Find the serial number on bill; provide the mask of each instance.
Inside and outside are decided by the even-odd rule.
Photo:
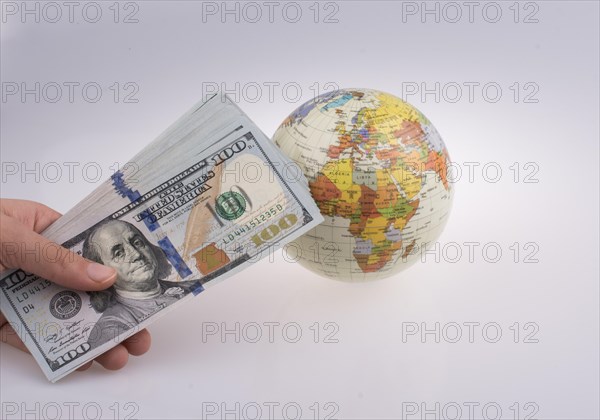
[[[276,204],[270,208],[254,218],[247,222],[243,225],[236,227],[236,229],[227,234],[225,238],[223,238],[223,243],[228,244],[235,240],[236,238],[245,235],[243,234],[254,232],[254,229],[264,223],[273,218],[277,215],[283,212],[284,208],[281,204]]]

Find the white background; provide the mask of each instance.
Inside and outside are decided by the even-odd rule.
[[[242,3],[226,5],[240,14],[220,15],[222,3],[141,1],[120,5],[116,24],[113,2],[99,2],[103,16],[94,24],[95,9],[77,2],[71,23],[65,5],[58,20],[54,10],[39,2],[40,22],[32,15],[23,15],[21,2],[2,2],[1,78],[3,93],[17,84],[32,89],[40,82],[40,102],[33,94],[4,96],[1,105],[2,197],[36,199],[64,213],[155,137],[216,84],[230,90],[239,104],[269,137],[293,109],[330,86],[375,88],[403,97],[423,111],[437,127],[463,176],[458,180],[452,213],[436,254],[391,279],[350,285],[325,279],[285,260],[280,252],[219,285],[151,326],[154,346],[146,356],[132,359],[124,370],[110,373],[97,366],[86,373],[75,373],[55,384],[48,383],[31,357],[4,345],[0,346],[0,390],[2,417],[15,418],[113,418],[137,412],[133,418],[246,418],[294,417],[299,406],[305,419],[334,413],[336,418],[426,418],[469,418],[496,417],[510,419],[536,412],[533,418],[599,419],[598,116],[598,3],[594,1],[484,2],[477,2],[470,19],[468,5],[393,1],[297,2],[298,7],[276,3],[271,23],[265,3],[258,2],[262,15]],[[251,337],[258,322],[264,336],[255,344],[233,334],[202,336],[212,327],[236,329]],[[83,97],[81,87],[92,81],[101,87],[102,97],[95,104]],[[410,325],[432,329],[439,323],[439,343],[434,334],[404,336]],[[137,103],[124,103],[124,85],[135,83]],[[49,83],[63,85],[62,98],[52,103],[56,91],[41,88]],[[503,251],[497,263],[493,249],[482,255],[482,246],[493,242]],[[65,82],[80,83],[71,104]],[[290,343],[294,322],[303,334],[298,343]],[[465,242],[480,243],[470,259]],[[471,341],[466,323],[479,323]],[[122,23],[125,14],[133,12],[137,23]],[[276,323],[272,343],[266,323]],[[452,342],[459,324],[463,337]],[[114,95],[114,82],[119,83],[117,104]],[[36,175],[22,173],[23,168],[33,168]],[[503,335],[492,344],[497,327]],[[468,165],[476,165],[472,176],[469,180]],[[76,164],[72,180],[67,167]],[[440,14],[423,14],[425,7]],[[298,8],[303,15],[293,24]],[[470,99],[468,85],[476,85]],[[416,85],[420,93],[407,95]],[[56,165],[64,169],[57,178]]]

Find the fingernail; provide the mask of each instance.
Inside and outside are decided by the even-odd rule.
[[[115,275],[115,269],[111,268],[98,263],[92,262],[87,267],[87,273],[90,279],[96,282],[104,282],[108,280]]]

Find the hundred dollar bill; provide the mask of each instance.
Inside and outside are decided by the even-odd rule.
[[[0,284],[0,302],[2,311],[50,380],[54,382],[117,344],[192,297],[296,238],[323,220],[310,194],[305,179],[296,166],[284,156],[238,107],[221,93],[197,105],[91,194],[46,230],[43,235],[86,258],[116,268],[118,279],[110,289],[98,292],[83,292],[66,289],[37,276],[18,270],[3,274]]]

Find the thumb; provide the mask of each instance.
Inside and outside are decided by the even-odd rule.
[[[112,285],[117,277],[116,271],[112,268],[88,260],[49,240],[29,229],[18,221],[7,216],[0,216],[1,222],[1,236],[0,263],[8,268],[20,268],[24,271],[34,274],[60,285],[69,288],[87,291],[102,290]]]

